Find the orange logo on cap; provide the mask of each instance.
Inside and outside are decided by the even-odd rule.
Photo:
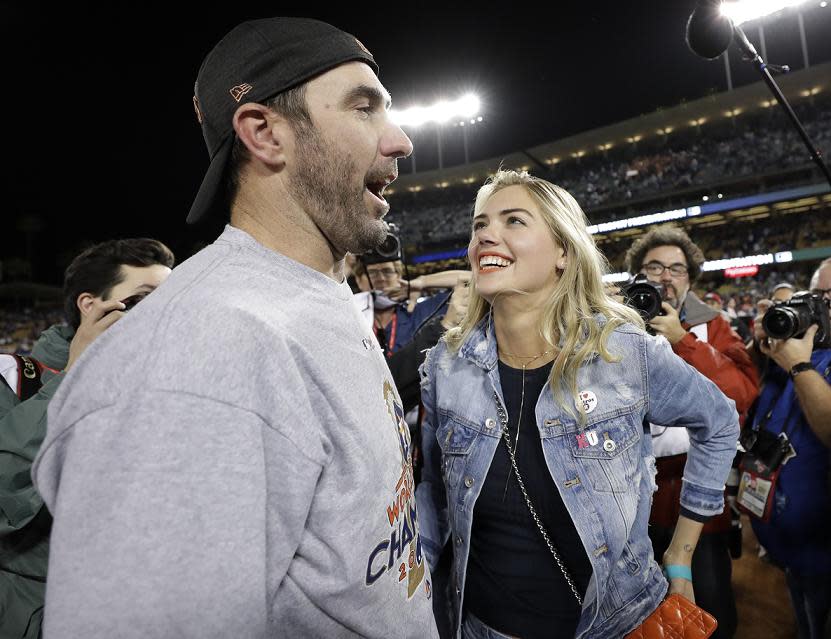
[[[245,83],[232,87],[229,92],[236,102],[240,102],[243,96],[249,92],[253,87],[249,84]]]
[[[199,106],[198,98],[194,94],[193,99],[193,105],[197,119],[200,125],[203,123],[203,116]]]
[[[355,41],[359,48],[367,54],[371,56],[372,56],[371,52],[365,47],[361,41],[356,38],[355,37]]]

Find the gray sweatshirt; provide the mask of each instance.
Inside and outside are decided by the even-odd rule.
[[[356,311],[348,286],[271,251],[240,230],[228,226],[217,241],[175,269],[167,281],[94,342],[72,368],[49,407],[47,435],[33,470],[36,484],[55,519],[46,594],[45,637],[163,637],[437,637],[431,606],[432,584],[420,542],[413,489],[409,434],[384,357]]]

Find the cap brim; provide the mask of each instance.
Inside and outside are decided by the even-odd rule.
[[[186,220],[188,224],[194,224],[209,217],[211,213],[226,206],[225,198],[223,197],[224,189],[225,173],[232,149],[234,136],[230,134],[221,145],[212,159],[194,200]]]

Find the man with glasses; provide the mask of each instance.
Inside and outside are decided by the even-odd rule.
[[[763,332],[757,333],[759,350],[770,359],[752,426],[777,436],[785,432],[794,453],[780,468],[773,490],[771,512],[767,521],[752,516],[753,531],[775,564],[784,568],[794,610],[800,639],[818,639],[831,635],[825,634],[831,608],[831,491],[829,484],[831,441],[831,349],[814,347],[814,337],[818,328],[812,325],[801,339],[771,340]],[[831,257],[822,262],[814,273],[810,285],[811,291],[831,302]]]
[[[626,266],[630,273],[644,273],[648,280],[664,285],[665,296],[661,314],[648,322],[652,332],[668,340],[676,354],[716,384],[725,395],[734,401],[741,417],[748,411],[759,392],[758,375],[741,339],[720,312],[708,306],[689,289],[699,275],[705,258],[701,250],[682,230],[668,227],[654,229],[636,241],[626,253]],[[693,581],[697,603],[717,618],[719,626],[714,637],[728,638],[733,636],[738,621],[731,583],[732,568],[729,547],[731,531],[733,527],[731,509],[727,507],[722,514],[707,521],[693,513],[683,513],[702,522],[703,530],[692,561]],[[657,491],[654,496],[650,519],[650,532],[656,557],[661,557],[668,544],[677,521],[682,477],[689,443],[687,429],[673,429],[651,424],[654,453],[657,459]]]

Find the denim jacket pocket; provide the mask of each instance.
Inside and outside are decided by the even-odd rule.
[[[576,431],[569,436],[573,456],[579,462],[596,491],[618,493],[638,489],[635,480],[640,470],[640,441],[643,427],[639,420],[639,414],[633,406],[631,410],[609,417],[600,416],[600,420],[588,424],[585,429]]]
[[[463,474],[468,454],[477,434],[476,430],[452,413],[440,410],[441,415],[440,426],[436,434],[442,452],[441,469],[445,484],[449,492],[458,485],[460,479]]]

